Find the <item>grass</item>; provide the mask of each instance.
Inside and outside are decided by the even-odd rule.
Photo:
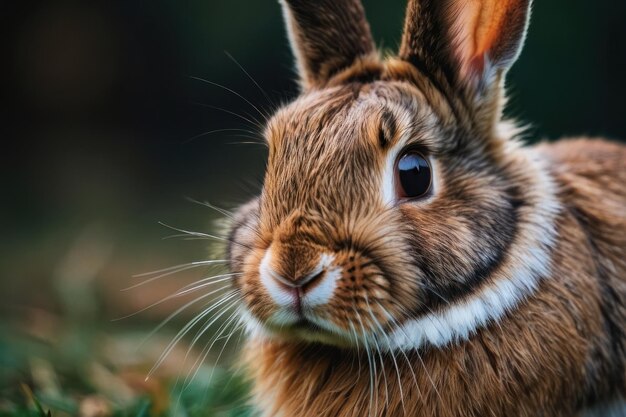
[[[242,377],[237,371],[203,364],[196,370],[180,368],[183,348],[173,352],[171,356],[153,376],[146,380],[147,371],[155,361],[151,350],[143,355],[141,351],[135,352],[128,350],[130,346],[136,345],[143,333],[106,334],[90,332],[72,331],[54,342],[23,333],[3,338],[0,347],[2,388],[0,392],[0,416],[138,416],[246,416],[251,413],[246,404],[247,386]],[[166,339],[162,338],[156,344],[164,347]],[[184,379],[193,373],[194,377],[185,384]]]
[[[69,417],[202,417],[207,416],[244,417],[253,414],[247,402],[249,387],[235,364],[238,341],[237,333],[225,347],[223,337],[207,356],[203,350],[216,334],[224,321],[217,321],[193,347],[191,342],[198,331],[197,326],[174,347],[150,378],[146,378],[177,333],[202,307],[186,312],[152,335],[158,323],[190,299],[185,297],[161,304],[131,318],[117,321],[111,319],[138,311],[209,273],[197,269],[160,280],[130,291],[120,293],[120,289],[137,282],[129,279],[134,272],[157,266],[154,259],[137,266],[119,255],[108,258],[111,251],[102,242],[102,232],[86,233],[59,256],[52,271],[42,268],[36,283],[18,293],[29,298],[25,301],[12,299],[5,291],[2,295],[0,322],[0,417]],[[139,250],[122,248],[118,253],[130,253],[129,259],[139,258]],[[18,280],[5,280],[3,284],[25,282]],[[224,351],[219,362],[217,356],[224,345]],[[156,260],[166,263],[172,261],[164,258]],[[16,276],[8,272],[5,277]]]
[[[248,388],[239,371],[224,367],[214,367],[204,362],[197,370],[189,366],[195,362],[198,352],[187,358],[187,346],[175,349],[157,371],[147,380],[146,375],[157,359],[156,353],[169,342],[169,337],[161,336],[150,342],[150,349],[136,349],[147,333],[140,331],[112,333],[87,327],[63,329],[30,328],[3,329],[4,338],[0,342],[0,416],[80,416],[89,417],[110,416],[115,417],[166,416],[195,417],[206,416],[243,417],[251,414],[246,402]]]

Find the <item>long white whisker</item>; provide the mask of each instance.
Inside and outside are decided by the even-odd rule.
[[[199,314],[182,328],[168,345],[164,351],[160,356],[155,364],[151,369],[147,375],[146,380],[150,378],[177,344],[189,331],[192,328],[201,320],[209,314],[213,310],[225,302],[224,298],[229,299],[232,295],[236,294],[236,291],[232,291],[210,307]]]
[[[210,344],[205,355],[205,359],[210,352],[214,345],[221,337],[229,326],[231,326],[233,322],[237,319],[237,311],[235,310],[229,317],[217,332]],[[222,354],[229,339],[232,334],[232,331],[229,336],[224,343],[221,348],[215,361],[216,366],[218,364]],[[209,380],[213,379],[214,372],[216,368],[214,367],[211,372],[209,376]]]
[[[241,70],[254,84],[261,92],[263,94],[267,101],[270,106],[273,105],[271,100],[269,96],[261,86],[257,82],[244,68],[229,52],[225,51],[224,51],[228,58],[232,60]]]
[[[358,373],[357,378],[359,380],[361,369],[360,352],[359,341],[356,330],[352,321],[349,321],[349,323],[351,331],[351,335],[354,335],[356,348],[357,348]]]
[[[216,305],[211,306],[206,313],[208,313],[218,307],[220,312],[227,310],[234,305],[236,305],[239,300],[236,298],[231,302],[224,306],[224,302],[231,300],[237,295],[238,291],[235,290],[228,294]],[[210,327],[205,324],[199,329],[188,347],[182,363],[186,364],[189,356],[195,344],[206,330]],[[177,400],[177,404],[179,404],[183,394],[186,389],[186,382],[193,369],[195,368],[201,354],[201,352],[194,363],[190,368],[179,392]],[[179,385],[181,374],[178,374],[176,380],[175,387]]]
[[[195,261],[183,264],[177,265],[154,271],[143,273],[133,275],[133,277],[142,277],[161,273],[170,271],[176,269],[189,266],[194,267],[219,263],[225,263],[229,260],[205,260],[203,261]]]
[[[204,201],[204,202],[191,198],[188,197],[187,200],[193,203],[201,205],[211,209],[231,219],[235,219],[233,213],[225,209],[216,206],[208,202]]]
[[[162,328],[179,314],[183,311],[199,301],[228,288],[228,286],[224,286],[194,299],[185,304],[172,313],[158,324],[140,343],[137,348],[139,349],[142,346]]]
[[[193,374],[190,373],[185,379],[183,383],[183,390],[187,388],[189,384],[196,376],[202,364],[208,355],[213,344],[207,349],[206,345],[199,354],[191,369],[193,370]],[[221,309],[219,313],[214,316],[209,323],[205,324],[203,327],[194,338],[190,347],[190,349],[211,326],[232,307],[240,301],[236,298]],[[220,329],[225,329],[225,325],[229,322],[236,313],[235,310],[229,317],[217,330],[216,334],[221,334]],[[208,380],[212,380],[212,372],[211,376]],[[215,339],[215,335],[212,339]]]
[[[378,383],[376,371],[376,365],[371,355],[369,346],[364,326],[361,318],[359,313],[355,306],[353,306],[354,311],[360,324],[362,332],[362,336],[364,340],[363,343],[367,355],[370,378],[370,395],[369,416],[372,417],[372,411],[374,406],[373,402],[375,397],[374,395],[378,390]],[[378,402],[376,397],[376,408]]]
[[[229,273],[227,274],[222,274],[205,278],[195,282],[187,285],[182,288],[175,293],[173,295],[178,297],[198,290],[215,284],[221,282],[232,280],[233,277],[238,276],[243,274],[241,273]]]
[[[241,315],[242,314],[238,314],[237,316],[238,324],[236,328],[237,329],[242,329],[242,330],[239,334],[236,344],[238,346],[240,345],[242,336],[243,336],[246,324]],[[236,368],[229,378],[229,383],[235,375],[240,373],[243,365],[243,361],[238,361],[238,364]]]
[[[236,219],[235,218],[233,213],[225,209],[216,206],[208,202],[202,202],[188,197],[188,200],[196,204],[202,205],[215,211],[232,220]],[[265,240],[265,239],[258,230],[246,223],[243,223],[242,226],[255,233],[261,240]]]
[[[250,133],[254,139],[259,139],[254,131],[248,129],[238,128],[224,128],[220,129],[216,129],[204,132],[191,137],[183,142],[185,144],[195,140],[196,139],[213,134],[217,133],[228,132],[239,132]]]
[[[398,379],[399,388],[401,396],[401,401],[404,414],[407,414],[404,405],[404,399],[401,382],[399,370],[394,353],[391,350],[388,337],[379,321],[375,316],[371,308],[367,295],[364,296],[368,310],[374,324],[379,330],[381,335],[387,338],[387,344],[389,348],[396,371]],[[384,365],[383,365],[383,370],[385,376],[386,394],[388,397],[387,386],[386,373],[384,369]],[[377,343],[377,347],[382,362],[382,354],[380,348]],[[373,338],[376,338],[375,334]]]
[[[163,222],[158,223],[163,226],[187,235],[196,237],[212,239],[223,241],[239,245],[248,249],[253,250],[249,246],[241,244],[240,242],[237,242],[224,237],[219,236],[201,232],[195,232],[182,229],[171,226]]]
[[[405,350],[399,349],[411,371],[415,386],[421,399],[424,398],[418,384],[416,375],[413,369],[413,365],[404,351]],[[404,330],[397,321],[381,304],[377,302],[378,305],[395,327],[399,329],[403,333],[405,337],[409,337]],[[427,374],[430,380],[427,369],[425,369]],[[431,379],[431,384],[435,385],[434,384]],[[422,366],[425,367],[422,361]],[[421,362],[421,355],[420,357],[419,357]]]
[[[159,271],[134,275],[133,277],[141,277],[151,275],[155,273],[164,272],[164,273],[158,275],[145,280],[139,283],[123,289],[120,291],[127,291],[144,285],[162,278],[168,276],[182,272],[190,269],[197,268],[202,266],[220,264],[224,264],[228,262],[228,260],[212,260],[208,261],[198,261],[167,268]]]
[[[245,121],[254,127],[262,130],[263,126],[257,121],[253,121],[248,118],[244,116],[229,110],[215,106],[203,103],[195,102],[193,104],[205,107],[224,112],[225,113],[232,115]]]
[[[267,115],[263,113],[260,109],[249,100],[242,95],[232,89],[215,82],[210,81],[199,77],[193,76],[189,77],[193,79],[199,81],[204,82],[222,89],[231,93],[242,99],[254,109],[255,109],[260,116],[265,120],[267,120]],[[252,118],[259,124],[261,124],[256,118]]]
[[[111,320],[114,321],[118,321],[126,319],[135,316],[156,306],[180,296],[175,293],[167,296],[158,301],[155,302],[133,313]],[[216,290],[206,294],[201,297],[203,298],[209,295],[213,294],[220,290]],[[225,286],[221,289],[229,287]]]
[[[210,321],[204,324],[194,337],[190,345],[190,350],[195,344],[210,327],[229,309],[234,306],[240,300],[236,298],[237,292],[234,292],[225,299],[220,304],[222,307],[211,319]]]

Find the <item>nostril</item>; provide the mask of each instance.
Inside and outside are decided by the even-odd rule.
[[[290,288],[304,289],[314,283],[318,280],[322,278],[325,273],[325,269],[316,269],[310,273],[296,278],[292,280],[286,278],[279,274],[274,273],[272,276],[273,278],[282,284]]]
[[[296,280],[297,285],[300,287],[304,287],[314,283],[318,280],[322,278],[325,273],[325,270],[321,269],[323,270],[317,270],[310,273],[298,280]]]

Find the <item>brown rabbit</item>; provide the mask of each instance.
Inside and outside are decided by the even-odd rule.
[[[398,57],[382,59],[377,53],[359,0],[283,0],[283,8],[300,76],[302,95],[276,113],[265,128],[270,157],[261,195],[238,210],[230,230],[229,260],[242,301],[241,318],[249,332],[244,356],[254,384],[254,403],[264,416],[503,416],[558,416],[625,415],[626,369],[626,148],[603,140],[580,139],[523,148],[514,124],[502,120],[504,76],[520,53],[528,23],[530,0],[410,0]]]

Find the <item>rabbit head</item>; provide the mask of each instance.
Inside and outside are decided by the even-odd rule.
[[[381,58],[374,44],[359,0],[284,0],[282,4],[300,77],[301,95],[276,112],[267,124],[264,134],[270,151],[261,195],[239,209],[230,230],[229,258],[243,302],[242,318],[255,336],[324,343],[349,347],[376,340],[391,349],[430,342],[437,346],[469,335],[479,326],[506,313],[533,288],[548,263],[546,252],[553,236],[550,180],[542,176],[542,167],[518,147],[513,126],[502,120],[503,77],[519,54],[528,22],[530,0],[410,0],[398,56]]]

